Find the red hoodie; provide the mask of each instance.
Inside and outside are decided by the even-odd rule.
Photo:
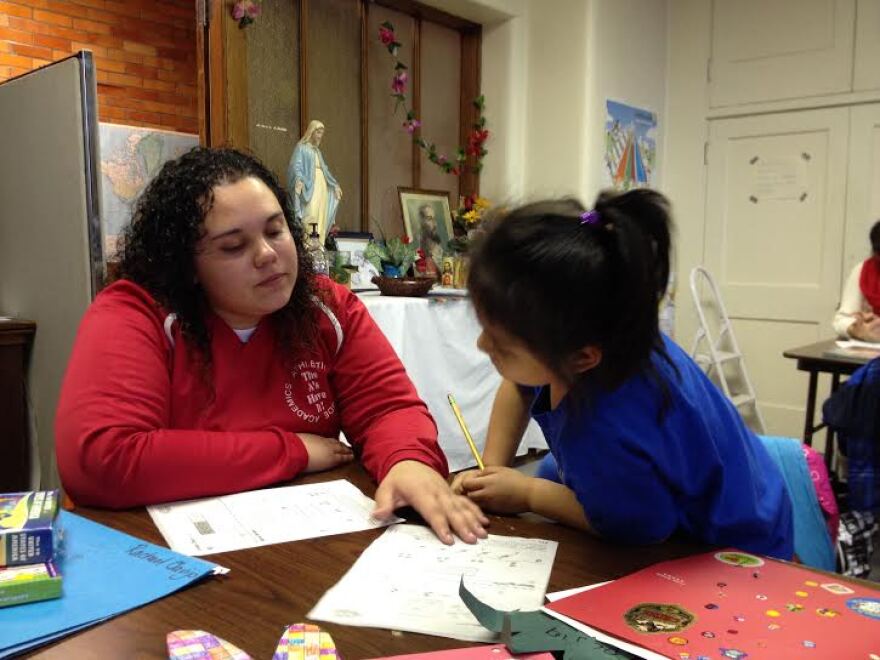
[[[213,398],[201,375],[200,366],[176,322],[143,288],[122,279],[101,292],[87,311],[80,326],[61,391],[55,427],[58,468],[66,491],[77,504],[118,508],[243,491],[292,478],[306,467],[308,457],[298,432],[334,437],[343,429],[372,476],[379,482],[396,462],[410,458],[427,464],[445,476],[449,470],[437,442],[436,426],[388,342],[358,298],[344,288],[324,280],[326,305],[319,313],[318,347],[288,370],[276,348],[272,325],[264,318],[246,344],[215,314],[206,319],[211,334]]]

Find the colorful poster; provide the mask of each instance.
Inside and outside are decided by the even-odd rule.
[[[776,658],[880,658],[880,592],[825,574],[733,550],[724,550],[657,564],[611,583],[552,603],[544,609],[570,617],[602,631],[668,657],[677,659],[718,658],[746,658],[753,660]]]
[[[649,187],[653,185],[656,165],[656,145],[657,115],[652,111],[638,108],[611,100],[606,100],[607,111],[605,129],[605,161],[607,177],[606,184],[617,189],[624,190],[639,187]]]

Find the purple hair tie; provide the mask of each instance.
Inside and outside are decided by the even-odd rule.
[[[580,215],[580,225],[597,225],[600,220],[599,212],[595,210],[591,210]]]

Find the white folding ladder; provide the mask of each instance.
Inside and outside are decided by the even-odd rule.
[[[745,366],[744,359],[737,342],[719,291],[711,275],[705,268],[697,266],[690,272],[690,288],[700,323],[691,352],[693,358],[710,377],[714,374],[723,392],[733,403],[738,410],[751,409],[758,427],[757,431],[762,434],[766,432],[766,426],[757,401],[754,389]],[[717,338],[712,336],[712,331],[703,306],[700,291],[700,279],[705,280],[712,297],[710,302],[716,313]],[[744,391],[732,392],[723,365],[729,364],[739,372],[741,382],[744,387]]]

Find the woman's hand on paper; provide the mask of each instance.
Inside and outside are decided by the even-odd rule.
[[[478,506],[466,498],[455,494],[442,476],[429,466],[417,461],[408,460],[396,463],[388,472],[376,491],[376,507],[373,514],[377,518],[386,519],[392,516],[395,509],[408,505],[413,507],[425,520],[443,543],[450,545],[454,542],[453,533],[467,543],[475,543],[477,539],[487,537],[485,527],[490,522]]]
[[[305,472],[311,472],[324,471],[353,460],[353,454],[351,448],[336,439],[307,433],[299,433],[298,436],[303,443],[308,454],[308,462]]]
[[[534,480],[516,469],[499,466],[488,466],[483,470],[472,470],[459,474],[453,484],[453,490],[464,494],[479,506],[495,513],[512,514],[530,511],[531,486]]]

